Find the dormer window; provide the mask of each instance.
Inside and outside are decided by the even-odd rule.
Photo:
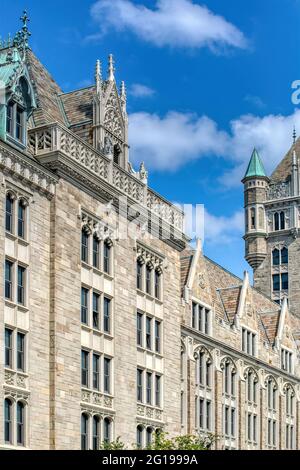
[[[7,115],[6,126],[7,134],[15,140],[25,145],[25,114],[26,114],[24,110],[21,106],[14,102],[10,101],[7,106]]]

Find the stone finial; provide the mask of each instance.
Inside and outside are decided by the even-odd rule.
[[[100,60],[98,60],[96,61],[95,78],[96,88],[97,94],[100,94],[101,90],[102,77],[101,64]]]
[[[295,145],[297,137],[296,129],[294,125],[293,132],[293,144]]]
[[[146,170],[144,162],[142,162],[140,166],[139,173],[140,178],[146,185],[148,178],[148,172]]]
[[[109,62],[108,75],[108,79],[109,81],[113,81],[115,77],[114,76],[115,70],[113,56],[111,53],[109,56]]]

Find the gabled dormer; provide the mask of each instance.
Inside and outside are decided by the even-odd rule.
[[[32,112],[36,105],[33,88],[26,63],[26,57],[28,46],[28,39],[29,33],[27,27],[27,17],[24,13],[23,21],[24,25],[21,31],[17,33],[13,40],[9,39],[0,45],[0,138],[9,143],[22,149],[26,148],[27,144],[27,124]]]

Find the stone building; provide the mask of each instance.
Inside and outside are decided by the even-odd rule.
[[[217,433],[216,449],[299,448],[299,354],[297,346],[298,321],[284,296],[281,305],[267,297],[270,293],[251,288],[247,274],[240,280],[204,256],[199,241],[194,251],[184,233],[184,213],[148,186],[148,175],[143,162],[136,172],[129,161],[127,101],[124,82],[117,90],[113,59],[109,56],[108,75],[103,78],[100,61],[96,62],[95,85],[65,94],[28,46],[28,17],[24,13],[22,29],[14,37],[0,44],[0,265],[2,284],[0,300],[0,419],[0,449],[98,449],[101,442],[120,438],[128,445],[147,446],[156,430],[163,428],[173,436],[182,433]],[[257,229],[255,245],[260,257],[266,239]],[[266,176],[254,175],[261,194],[269,182]],[[258,201],[257,214],[264,202]],[[245,184],[250,184],[248,173]]]

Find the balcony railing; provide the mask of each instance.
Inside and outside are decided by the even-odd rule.
[[[183,232],[184,215],[182,211],[149,188],[135,176],[124,170],[108,158],[63,126],[55,123],[39,127],[29,130],[28,139],[28,147],[30,152],[37,157],[46,155],[50,153],[58,151],[79,164],[93,174],[112,185],[124,194],[162,218],[167,223],[168,223]]]

